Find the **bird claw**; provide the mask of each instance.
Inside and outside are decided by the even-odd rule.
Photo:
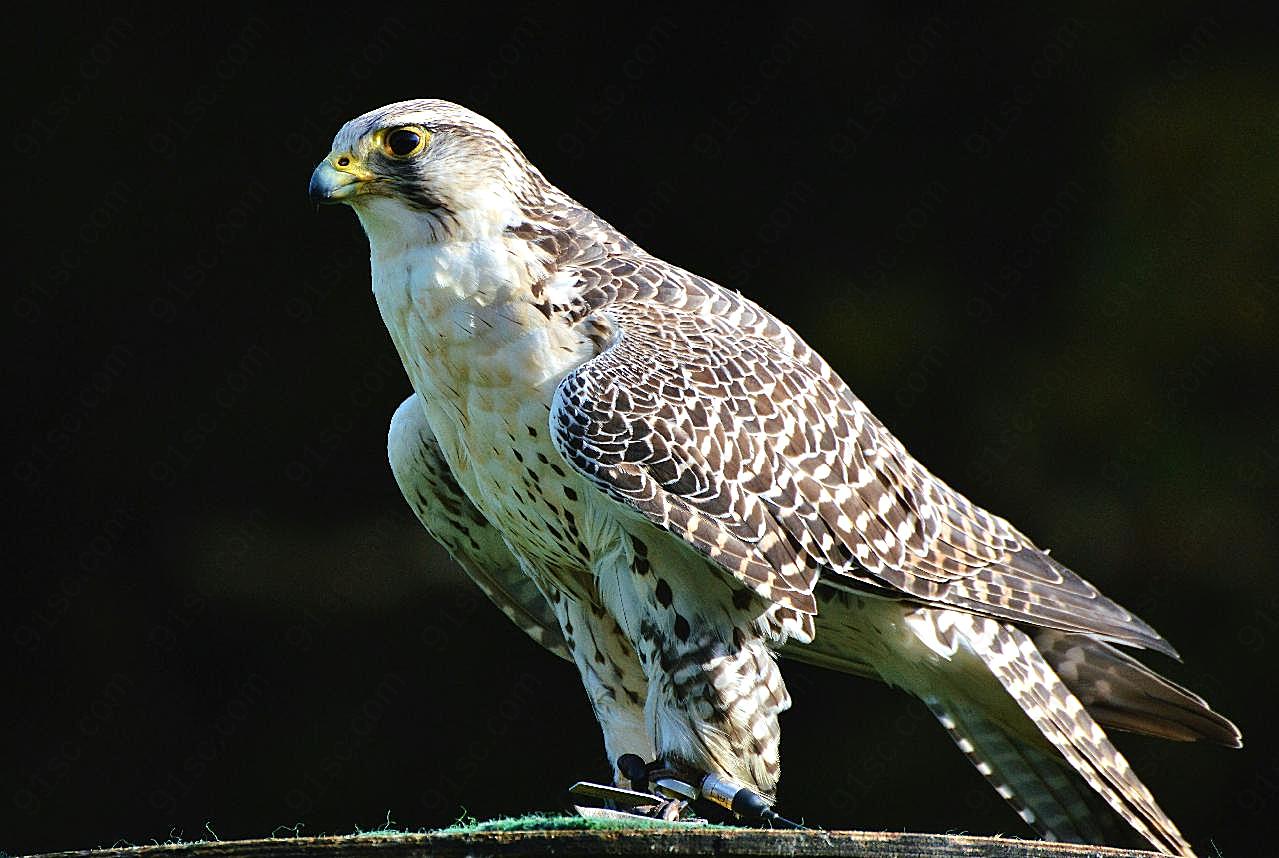
[[[653,795],[657,800],[656,804],[639,811],[644,815],[670,822],[679,821],[698,793],[694,785],[698,780],[674,768],[667,762],[659,759],[652,762],[645,762],[635,754],[621,755],[617,761],[618,770],[630,782],[632,789]]]
[[[569,789],[570,794],[600,802],[604,807],[575,805],[580,815],[588,818],[617,819],[636,818],[658,820],[674,824],[693,824],[706,822],[692,814],[688,801],[681,796],[652,791],[639,792],[622,787],[583,782],[578,782]]]
[[[641,814],[667,822],[679,822],[685,810],[688,806],[688,802],[682,799],[674,798],[661,798],[657,804],[644,809]]]

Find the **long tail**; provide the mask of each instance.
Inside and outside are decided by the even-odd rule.
[[[823,600],[817,619],[817,633],[811,645],[785,645],[782,655],[846,673],[881,679],[916,694],[928,705],[964,753],[1020,815],[1046,839],[1098,844],[1133,831],[1165,854],[1192,855],[1190,846],[1105,734],[1102,725],[1177,740],[1204,740],[1238,748],[1240,732],[1196,695],[1163,678],[1110,645],[1081,635],[1039,629],[1033,639],[1015,626],[962,611],[913,607],[884,600],[835,592]]]
[[[1171,819],[1166,815],[1097,722],[1044,658],[1029,636],[1013,626],[991,619],[953,611],[944,611],[936,619],[941,634],[952,628],[961,646],[978,656],[1040,733],[1109,806],[1162,853],[1193,857],[1193,851]],[[1058,802],[1063,813],[1070,815],[1071,805]],[[1051,791],[1052,781],[1039,779]]]

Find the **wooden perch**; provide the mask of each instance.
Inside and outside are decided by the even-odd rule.
[[[1026,840],[952,835],[843,831],[821,832],[792,832],[722,829],[503,831],[418,834],[389,834],[267,839],[159,845],[50,853],[39,858],[310,858],[486,858],[490,856],[641,856],[661,855],[690,856],[843,856],[847,858],[1083,858],[1150,858],[1151,852]]]

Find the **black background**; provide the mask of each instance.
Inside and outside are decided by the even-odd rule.
[[[14,124],[5,169],[11,235],[23,248],[5,312],[11,439],[7,447],[3,650],[13,656],[0,723],[0,847],[15,852],[169,839],[351,831],[387,821],[414,828],[562,805],[569,782],[605,773],[599,737],[574,671],[522,637],[464,581],[403,505],[384,460],[385,425],[408,388],[369,292],[366,242],[349,210],[316,210],[305,198],[307,179],[341,122],[385,102],[428,95],[463,102],[502,124],[546,175],[656,254],[745,292],[795,325],[925,464],[980,503],[1005,516],[1171,638],[1186,664],[1147,658],[1240,722],[1248,746],[1241,752],[1128,738],[1122,745],[1168,811],[1200,849],[1250,855],[1279,809],[1279,746],[1270,730],[1279,619],[1275,585],[1279,280],[1279,54],[1264,12],[1197,11],[1186,4],[1072,15],[849,8],[839,19],[795,7],[760,16],[498,9],[478,3],[242,14],[199,7],[170,20],[66,8],[10,48]],[[785,718],[783,810],[827,827],[1025,832],[918,704],[880,685],[788,665],[796,706]]]

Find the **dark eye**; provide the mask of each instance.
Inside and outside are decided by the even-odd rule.
[[[396,157],[407,157],[419,151],[423,142],[423,136],[420,131],[410,128],[400,128],[389,132],[385,138],[385,147],[388,153]]]

